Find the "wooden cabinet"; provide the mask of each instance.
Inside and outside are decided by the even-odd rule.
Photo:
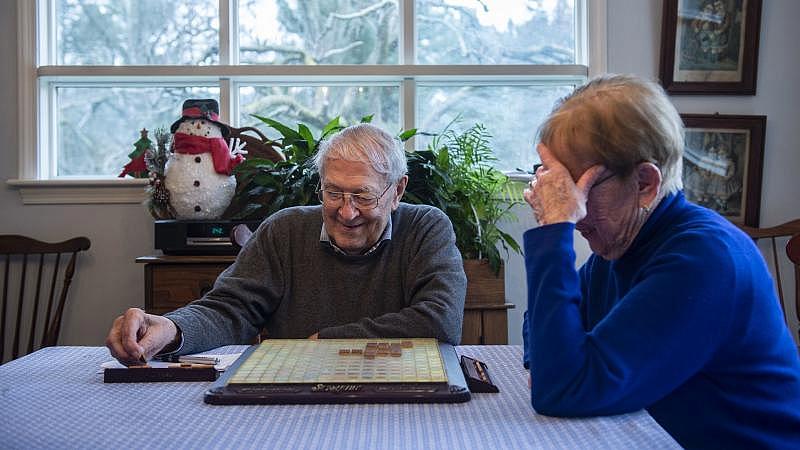
[[[501,303],[490,305],[472,305],[468,304],[465,306],[461,345],[506,345],[508,342],[508,331],[507,310],[516,307],[511,303]]]
[[[235,256],[145,256],[137,258],[135,262],[144,264],[145,284],[145,309],[148,313],[161,314],[171,311],[200,297],[211,289],[217,276],[234,261]],[[508,344],[507,310],[515,306],[509,303],[498,304],[468,304],[465,308],[462,340],[461,345],[488,344]]]

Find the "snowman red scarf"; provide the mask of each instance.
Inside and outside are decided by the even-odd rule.
[[[175,133],[174,138],[174,152],[184,154],[194,154],[211,153],[215,171],[220,174],[231,176],[232,169],[242,162],[244,158],[241,154],[232,155],[225,140],[219,137],[209,138],[202,136],[189,135],[184,133]]]

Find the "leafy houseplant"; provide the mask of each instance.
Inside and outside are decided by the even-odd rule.
[[[520,202],[513,193],[509,178],[491,165],[496,159],[490,145],[491,136],[480,122],[460,133],[451,128],[458,118],[447,126],[443,132],[435,135],[426,149],[408,153],[409,179],[404,200],[410,203],[427,204],[435,206],[445,212],[452,222],[456,236],[456,244],[465,259],[488,260],[489,266],[496,276],[499,272],[502,261],[498,244],[508,251],[509,247],[517,252],[521,252],[520,247],[514,238],[500,229],[497,224],[503,220],[515,220],[510,208]]]
[[[490,164],[496,160],[490,146],[490,135],[482,124],[476,124],[462,133],[457,133],[452,129],[453,121],[440,133],[435,135],[426,149],[408,153],[409,182],[403,201],[436,206],[448,215],[454,227],[457,246],[465,259],[487,260],[492,271],[497,275],[502,261],[497,245],[520,252],[520,247],[512,237],[498,228],[498,221],[516,218],[509,210],[519,201],[514,199],[508,178]],[[231,205],[226,212],[225,218],[244,220],[261,219],[285,207],[318,204],[316,190],[321,180],[311,163],[321,141],[344,128],[338,117],[328,122],[317,139],[306,125],[299,123],[296,130],[270,118],[254,116],[281,134],[279,141],[286,160],[276,162],[260,158],[249,158],[233,170],[237,180],[237,190]],[[417,134],[416,128],[400,133],[398,137],[404,141]],[[372,121],[372,115],[361,119],[362,123]]]
[[[262,219],[281,209],[293,206],[315,205],[319,203],[316,191],[320,182],[319,175],[313,166],[313,158],[317,151],[320,143],[329,136],[345,128],[338,116],[327,123],[322,130],[319,138],[315,137],[307,125],[299,124],[295,130],[273,119],[254,115],[258,119],[281,134],[279,142],[286,160],[277,162],[261,158],[249,158],[233,170],[237,180],[237,189],[230,206],[224,216],[229,219],[246,220]],[[416,130],[407,130],[398,136],[401,140],[405,140],[416,134]],[[368,123],[372,121],[373,115],[361,117],[361,123]]]
[[[319,176],[312,163],[320,142],[330,135],[344,128],[338,117],[330,121],[323,129],[319,138],[314,137],[307,125],[299,124],[296,130],[270,118],[254,116],[281,134],[280,143],[286,160],[277,162],[261,158],[248,159],[233,170],[237,180],[237,190],[231,205],[226,212],[226,217],[232,219],[262,219],[281,209],[292,206],[310,205],[318,203],[316,189],[319,182]],[[372,118],[367,116],[361,121],[367,121]]]
[[[485,324],[494,323],[498,342],[507,342],[501,335],[507,332],[504,276],[501,271],[502,261],[498,246],[520,252],[520,247],[512,237],[498,228],[498,221],[516,218],[509,210],[520,201],[507,176],[490,166],[495,159],[489,143],[490,136],[483,125],[477,124],[460,134],[451,129],[452,122],[443,132],[435,136],[426,149],[406,153],[409,173],[409,180],[403,200],[410,203],[428,204],[439,208],[451,219],[456,237],[456,244],[464,258],[464,268],[467,278],[464,318],[464,329],[480,329],[480,339],[471,339],[466,343],[483,343]],[[237,177],[237,192],[226,217],[240,219],[261,219],[284,207],[319,203],[316,194],[319,178],[311,163],[321,140],[343,128],[337,117],[326,125],[317,140],[306,125],[300,124],[295,130],[268,118],[255,116],[284,136],[279,140],[286,159],[276,163],[265,159],[251,158],[233,170]],[[401,133],[398,137],[403,141],[417,134],[416,128]],[[372,120],[368,115],[361,122]]]

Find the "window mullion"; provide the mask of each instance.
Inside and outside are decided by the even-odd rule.
[[[412,78],[404,78],[401,84],[401,95],[400,99],[401,103],[400,108],[401,112],[402,128],[405,130],[411,129],[417,127],[416,120],[416,81]],[[406,151],[414,151],[415,138],[412,138],[405,142]]]
[[[234,43],[234,35],[238,34],[233,32],[235,21],[235,6],[236,0],[219,0],[219,65],[230,65],[234,64],[232,56],[232,47]]]
[[[356,78],[371,79],[378,78],[429,77],[447,77],[454,80],[476,77],[502,79],[522,79],[538,77],[555,78],[587,75],[587,66],[582,64],[564,65],[498,65],[306,65],[260,65],[192,66],[186,65],[154,66],[43,66],[38,68],[38,77],[106,77],[110,78],[139,77],[178,77],[186,79],[205,79],[225,77],[253,77],[294,79],[298,77],[317,78]]]
[[[56,32],[57,34],[56,17],[56,0],[39,0],[39,4],[40,8],[37,17],[37,26],[46,31],[45,39],[38,49],[37,60],[37,65],[50,64],[54,65],[58,63],[57,57]],[[26,3],[25,0],[20,0],[20,3]]]
[[[582,23],[582,37],[588,56],[584,63],[588,66],[589,74],[589,78],[606,72],[607,62],[607,7],[606,0],[583,0],[581,3],[587,6],[581,6],[587,15],[586,19],[577,23]]]
[[[220,112],[220,116],[223,121],[231,125],[235,125],[234,121],[234,117],[238,117],[238,109],[233,100],[236,96],[232,90],[236,83],[232,83],[230,78],[220,78],[219,82],[220,96],[219,100]]]
[[[58,145],[57,126],[58,122],[56,116],[58,108],[54,84],[43,80],[40,85],[39,94],[42,100],[42,109],[39,116],[44,125],[40,130],[39,137],[44,156],[39,162],[38,167],[40,178],[47,179],[54,179],[57,175]]]
[[[415,48],[416,35],[415,18],[415,0],[400,0],[399,4],[401,8],[400,15],[400,40],[402,47],[402,51],[400,57],[400,64],[412,65],[416,63]]]
[[[416,40],[415,13],[415,0],[399,0],[400,9],[400,41],[402,46],[402,50],[400,64],[407,65],[412,65],[416,64],[416,51],[415,44]],[[402,80],[401,86],[400,107],[402,128],[407,130],[416,127],[416,80],[412,77],[407,77]],[[413,137],[405,142],[405,147],[407,151],[414,151],[415,139]]]
[[[37,150],[37,80],[36,76],[37,54],[37,39],[36,32],[37,14],[36,3],[24,0],[18,0],[17,5],[18,24],[17,71],[19,94],[17,107],[19,124],[18,145],[19,150],[18,169],[21,178],[37,178],[39,173],[38,166],[40,160]]]
[[[575,39],[574,49],[575,53],[575,63],[588,65],[588,54],[587,56],[588,33],[584,31],[580,24],[583,21],[588,20],[588,6],[586,0],[576,0],[574,9],[573,32]]]
[[[224,65],[233,66],[238,64],[238,0],[219,0],[219,7],[220,15],[219,19],[220,27],[220,65]],[[233,118],[238,116],[238,111],[237,104],[234,100],[236,96],[232,89],[235,85],[229,77],[220,77],[219,81],[220,95],[219,101],[220,111],[220,116],[223,120],[232,125],[234,124]]]

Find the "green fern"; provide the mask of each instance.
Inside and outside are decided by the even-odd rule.
[[[497,223],[503,220],[517,220],[511,209],[521,201],[521,195],[516,195],[511,182],[506,175],[493,167],[496,158],[491,147],[491,136],[483,124],[478,123],[459,134],[452,128],[460,119],[456,118],[440,133],[435,135],[426,149],[408,154],[409,170],[409,182],[404,200],[413,203],[431,204],[443,210],[448,216],[453,224],[456,237],[456,244],[465,259],[487,259],[494,272],[498,273],[502,260],[498,244],[507,252],[511,249],[521,254],[521,248],[513,237],[499,229]]]

